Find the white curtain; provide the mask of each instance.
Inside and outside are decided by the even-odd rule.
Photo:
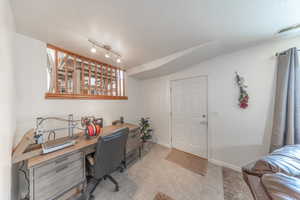
[[[272,151],[285,145],[292,144],[300,144],[300,106],[300,72],[298,58],[298,52],[296,48],[292,48],[288,50],[279,54],[277,58],[278,58],[277,80],[275,102],[273,129],[271,142],[271,146],[270,150]]]

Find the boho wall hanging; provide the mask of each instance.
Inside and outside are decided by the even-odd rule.
[[[245,83],[245,79],[244,78],[240,76],[238,72],[236,72],[236,81],[238,85],[240,91],[239,100],[238,98],[239,103],[239,107],[243,109],[246,109],[248,106],[249,96],[246,90],[247,86]]]

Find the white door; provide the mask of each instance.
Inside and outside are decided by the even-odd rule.
[[[201,157],[208,158],[207,121],[207,77],[203,76],[198,77],[180,80],[176,80],[171,82],[171,112],[172,134],[172,146],[177,149],[200,156]]]

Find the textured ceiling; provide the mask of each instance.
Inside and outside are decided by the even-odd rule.
[[[124,57],[123,65],[128,68],[137,66],[201,44],[218,44],[218,48],[210,48],[206,46],[201,50],[197,51],[200,57],[208,58],[240,48],[245,47],[259,41],[270,39],[280,29],[300,22],[300,0],[294,0],[178,0],[71,0],[12,0],[13,9],[15,15],[18,32],[84,55],[108,62],[100,52],[93,56],[89,51],[90,45],[86,39],[91,38],[109,44]]]

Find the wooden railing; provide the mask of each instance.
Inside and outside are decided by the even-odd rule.
[[[90,58],[85,57],[80,55],[60,48],[49,44],[47,45],[48,65],[48,91],[45,95],[45,98],[50,99],[52,98],[57,99],[128,99],[125,93],[125,70]]]

